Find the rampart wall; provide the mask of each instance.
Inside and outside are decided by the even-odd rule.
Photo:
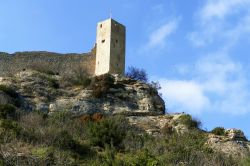
[[[31,69],[42,68],[47,70],[48,71],[52,71],[60,75],[71,73],[73,73],[80,68],[88,73],[92,75],[95,73],[95,53],[92,49],[92,52],[83,54],[62,54],[47,52],[19,52],[12,54],[4,53],[0,52],[0,76],[7,76],[24,70]]]

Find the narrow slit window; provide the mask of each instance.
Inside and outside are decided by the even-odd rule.
[[[102,24],[100,24],[100,28],[102,28]]]

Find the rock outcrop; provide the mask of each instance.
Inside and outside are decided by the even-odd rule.
[[[36,71],[28,70],[9,77],[0,77],[0,84],[17,90],[19,103],[16,105],[16,99],[7,94],[0,89],[0,104],[10,104],[14,105],[20,109],[27,111],[38,110],[49,113],[67,110],[73,112],[77,117],[86,114],[93,114],[98,113],[110,115],[117,114],[121,114],[126,115],[130,123],[140,128],[148,133],[157,137],[165,132],[169,133],[174,132],[180,133],[182,134],[190,130],[190,125],[198,125],[192,122],[192,117],[183,113],[179,114],[165,114],[165,106],[164,102],[158,93],[156,89],[149,84],[123,77],[113,76],[105,80],[107,78],[99,78],[91,83],[92,84],[84,88],[81,86],[63,86],[62,83],[64,81],[62,77],[58,75],[50,75]],[[225,131],[225,135],[221,136],[215,135],[211,133],[199,130],[201,132],[207,134],[207,145],[211,147],[214,150],[230,155],[242,157],[250,155],[250,144],[241,130],[231,129]]]
[[[53,75],[48,75],[34,71],[28,70],[30,71],[23,71],[12,77],[1,78],[0,84],[2,84],[10,86],[17,90],[25,99],[31,110],[38,110],[46,112],[64,111],[68,110],[73,112],[77,115],[86,114],[93,114],[99,112],[106,114],[121,114],[132,115],[137,114],[160,115],[165,113],[165,106],[164,102],[155,89],[149,85],[142,82],[123,77],[112,77],[112,81],[110,87],[105,90],[105,96],[97,97],[93,95],[94,86],[85,88],[77,87],[69,87],[71,88],[60,87],[60,83],[63,79],[59,76]],[[102,87],[106,85],[98,85]]]
[[[178,113],[176,114],[171,114],[156,116],[130,116],[128,117],[131,124],[133,124],[139,127],[144,130],[149,134],[157,136],[161,135],[167,132],[168,133],[174,132],[181,133],[185,134],[185,133],[190,131],[190,126],[188,126],[188,124],[183,121],[184,117],[189,117],[189,115],[182,113]],[[250,156],[250,143],[246,138],[244,134],[241,130],[233,129],[229,129],[225,131],[225,135],[221,136],[216,135],[211,133],[202,131],[206,135],[207,139],[207,145],[212,149],[215,151],[221,152],[229,156],[235,157],[238,158],[243,158],[249,156]]]

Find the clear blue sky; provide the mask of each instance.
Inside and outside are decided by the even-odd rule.
[[[64,53],[74,52],[78,53],[87,52],[94,46],[97,22],[108,18],[111,8],[113,18],[127,26],[127,35],[126,64],[146,69],[152,80],[159,80],[162,86],[162,92],[169,112],[186,112],[203,121],[203,127],[209,130],[217,126],[223,126],[227,128],[241,128],[250,138],[250,88],[249,65],[250,59],[249,55],[250,47],[250,0],[156,0],[93,0],[89,1],[75,0],[0,0],[0,51],[12,53],[18,51],[50,51]]]

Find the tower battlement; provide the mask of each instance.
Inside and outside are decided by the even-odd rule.
[[[113,74],[124,74],[125,68],[125,52],[126,34],[126,30],[125,26],[112,19],[108,19],[98,23],[97,27],[96,48],[96,58],[95,75],[100,75],[108,73]]]

